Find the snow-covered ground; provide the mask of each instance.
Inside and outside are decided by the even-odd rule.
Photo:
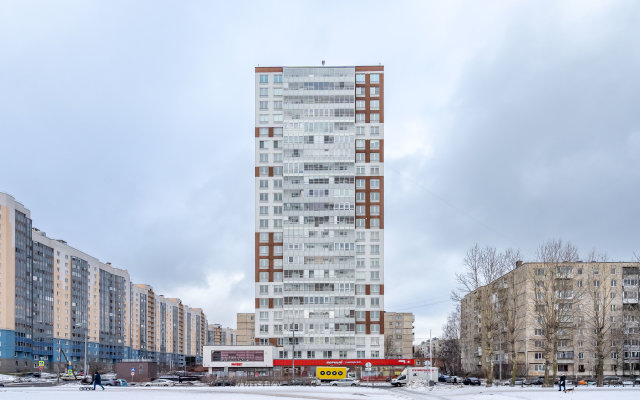
[[[145,388],[141,387],[108,387],[103,391],[79,391],[79,385],[73,384],[55,387],[0,387],[0,399],[5,400],[39,399],[54,400],[73,400],[91,397],[119,400],[131,399],[140,400],[180,400],[192,397],[197,400],[204,399],[256,400],[291,399],[320,400],[335,400],[355,399],[364,397],[373,400],[427,399],[436,400],[550,400],[554,399],[591,400],[613,399],[618,400],[636,400],[640,398],[640,388],[607,388],[581,387],[570,393],[557,392],[557,388],[518,388],[500,387],[496,388],[449,386],[403,388],[335,387],[326,386],[314,387],[170,387]]]

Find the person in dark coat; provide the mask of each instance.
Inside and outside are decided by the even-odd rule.
[[[97,385],[100,386],[104,391],[104,387],[101,383],[101,376],[98,370],[96,372],[93,379],[93,390],[95,390]]]
[[[561,375],[559,383],[559,391],[564,390],[566,390],[566,377],[563,373],[563,375]]]

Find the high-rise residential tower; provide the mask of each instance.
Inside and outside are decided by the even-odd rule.
[[[384,70],[383,66],[320,67],[256,67],[255,72],[255,308],[255,343],[282,346],[276,357],[291,359],[295,335],[295,358],[310,359],[347,358],[382,358],[384,354],[383,272],[384,224]]]

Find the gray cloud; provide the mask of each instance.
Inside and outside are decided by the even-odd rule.
[[[384,63],[386,72],[386,306],[391,311],[415,311],[418,339],[431,327],[437,333],[449,308],[448,295],[465,250],[474,244],[519,247],[528,258],[537,244],[553,236],[571,240],[585,252],[596,246],[616,259],[628,259],[638,246],[633,224],[640,213],[638,202],[640,137],[638,70],[638,4],[622,2],[577,2],[493,3],[329,2],[242,3],[238,4],[136,2],[30,4],[5,2],[0,17],[0,96],[1,190],[11,193],[31,209],[36,226],[97,257],[128,269],[135,281],[149,283],[161,292],[204,307],[210,320],[233,326],[235,311],[251,311],[253,294],[253,66],[258,65],[310,65],[326,58],[328,65]]]

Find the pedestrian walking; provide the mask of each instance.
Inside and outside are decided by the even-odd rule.
[[[104,391],[104,387],[101,383],[101,376],[98,370],[96,372],[93,378],[93,390],[95,390],[97,385],[98,386],[100,386]]]
[[[559,383],[559,391],[566,390],[566,377],[563,373],[563,375],[561,375]]]

